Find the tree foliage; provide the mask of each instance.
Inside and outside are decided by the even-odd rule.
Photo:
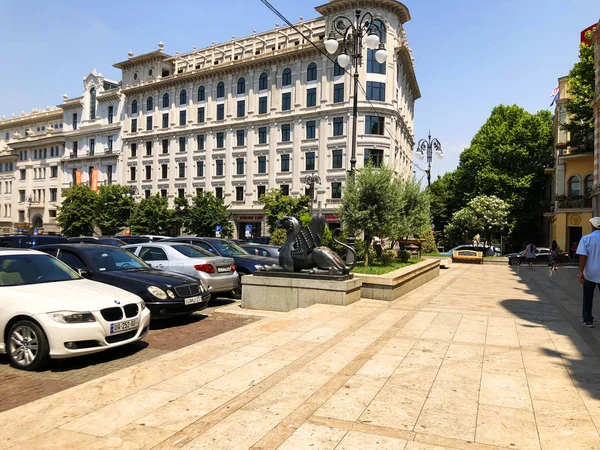
[[[282,228],[278,228],[272,233],[271,238],[269,244],[272,245],[282,246],[285,243],[287,239],[287,235],[286,231]]]
[[[203,192],[192,199],[189,205],[186,199],[184,204],[182,201],[178,206],[181,212],[182,224],[187,233],[205,237],[215,237],[216,226],[220,225],[222,228],[221,237],[231,237],[233,234],[233,227],[231,214],[229,211],[229,205],[225,205],[222,200],[216,197],[210,192]]]
[[[431,231],[426,233],[422,236],[425,240],[422,245],[422,252],[426,254],[437,253],[437,248],[435,240],[434,233]]]
[[[134,201],[130,196],[130,189],[124,186],[115,184],[100,187],[98,195],[95,222],[103,235],[112,235],[117,233],[126,226],[130,217]]]
[[[568,123],[561,124],[561,128],[569,131],[571,136],[569,144],[573,146],[584,144],[593,146],[594,126],[594,121],[593,110],[591,106],[594,98],[595,84],[594,46],[583,43],[580,46],[580,59],[574,66],[569,73],[568,88],[569,99],[565,102],[565,107],[569,117]]]
[[[544,197],[545,180],[544,167],[552,161],[553,136],[551,115],[549,111],[541,111],[535,114],[528,113],[522,107],[501,105],[494,108],[490,116],[474,137],[469,148],[465,149],[461,155],[459,165],[455,171],[433,182],[430,190],[435,229],[447,231],[446,226],[452,219],[454,213],[466,206],[468,202],[480,195],[495,196],[503,200],[510,205],[509,224],[510,242],[516,247],[521,247],[524,242],[538,239],[543,227],[542,219],[545,208]],[[444,236],[445,244],[451,245],[457,242],[452,237]]]
[[[422,190],[420,182],[413,177],[410,177],[405,180],[396,178],[395,182],[399,184],[398,190],[400,191],[398,216],[394,223],[394,233],[393,237],[403,243],[411,236],[421,237],[427,234],[431,229],[430,205],[428,192]]]
[[[507,224],[507,220],[509,213],[509,205],[502,200],[495,196],[479,196],[469,202],[466,207],[454,213],[451,223],[446,226],[445,233],[456,243],[461,243],[479,240],[486,244],[490,245],[492,240]]]
[[[309,217],[310,205],[310,197],[304,195],[297,197],[293,197],[283,194],[280,189],[274,189],[260,197],[259,202],[264,205],[263,207],[270,233],[273,234],[277,228],[277,222],[286,216],[297,216],[305,224],[307,220],[310,221]]]
[[[58,206],[57,221],[61,228],[62,232],[65,236],[72,237],[86,235],[91,236],[94,231],[94,225],[96,217],[96,207],[98,199],[98,194],[87,186],[83,185],[76,185],[63,192],[63,200],[61,206]]]
[[[131,232],[133,234],[167,235],[170,230],[172,217],[171,212],[168,208],[168,199],[158,194],[146,198],[142,199],[136,206],[133,214],[130,220]]]

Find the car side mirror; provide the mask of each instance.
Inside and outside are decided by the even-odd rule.
[[[88,278],[90,275],[90,271],[86,269],[77,269],[78,274],[83,278]]]

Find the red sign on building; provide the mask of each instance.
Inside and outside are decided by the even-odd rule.
[[[580,42],[585,44],[589,46],[592,43],[587,40],[586,35],[589,32],[593,31],[597,24],[594,24],[592,25],[581,32]]]

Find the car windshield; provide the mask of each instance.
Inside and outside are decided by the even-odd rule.
[[[147,264],[129,252],[118,248],[105,248],[103,249],[97,248],[87,249],[86,253],[92,261],[95,269],[101,272],[105,272],[135,269],[150,268]]]
[[[173,245],[172,248],[182,254],[188,257],[194,258],[203,257],[214,257],[214,255],[207,251],[199,247],[191,245],[183,244],[178,245]]]
[[[119,239],[107,238],[99,238],[97,242],[97,243],[105,245],[108,245],[116,247],[120,247],[127,244],[125,242]]]
[[[79,275],[63,263],[48,255],[42,255],[33,254],[29,255],[14,255],[0,256],[0,287],[67,281],[80,279]]]
[[[244,255],[248,255],[250,254],[233,242],[229,241],[220,241],[212,241],[210,242],[217,250],[222,256],[233,256]]]

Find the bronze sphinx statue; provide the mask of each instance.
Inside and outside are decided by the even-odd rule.
[[[353,254],[353,261],[351,265],[347,266],[340,256],[328,247],[321,246],[322,239],[326,223],[325,217],[319,212],[312,215],[312,220],[309,227],[304,227],[298,218],[291,216],[287,216],[280,220],[280,225],[287,231],[287,240],[280,249],[279,262],[284,270],[290,272],[307,272],[315,274],[334,275],[347,275],[355,266],[357,261],[356,252],[349,246],[335,239],[341,233],[341,229],[334,230],[333,236],[334,242],[344,247]]]

